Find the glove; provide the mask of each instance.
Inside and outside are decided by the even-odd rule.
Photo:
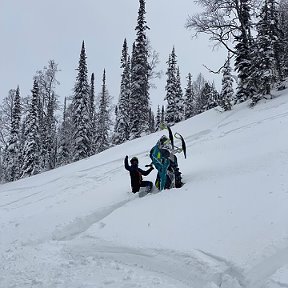
[[[154,169],[153,164],[147,164],[149,165],[145,165],[145,167],[149,167],[153,169],[152,170]]]
[[[125,160],[128,160],[128,156],[126,154]]]

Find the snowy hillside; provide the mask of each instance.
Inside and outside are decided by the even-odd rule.
[[[0,288],[30,288],[123,287],[168,288],[201,287],[210,288],[263,287],[267,288],[288,287],[288,131],[288,91],[279,92],[273,100],[261,103],[251,110],[245,103],[234,107],[233,111],[222,113],[212,110],[172,127],[173,131],[181,133],[187,141],[187,159],[178,155],[179,165],[185,184],[182,188],[152,194],[142,198],[131,194],[129,174],[123,167],[124,155],[138,156],[142,168],[150,162],[148,152],[164,132],[160,132],[113,148],[91,158],[36,176],[0,186]],[[157,174],[154,170],[146,179],[154,181]]]

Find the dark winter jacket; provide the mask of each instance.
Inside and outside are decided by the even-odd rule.
[[[142,175],[145,176],[147,176],[153,169],[153,167],[152,167],[145,171],[139,168],[137,164],[134,164],[130,166],[128,163],[128,157],[126,157],[124,162],[126,170],[130,171],[131,185],[133,191],[139,191],[139,190],[141,186],[142,179]]]

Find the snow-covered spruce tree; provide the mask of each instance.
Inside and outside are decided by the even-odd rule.
[[[154,133],[155,131],[155,117],[153,112],[151,108],[150,107],[149,114],[149,131],[150,133]]]
[[[1,184],[4,180],[4,176],[3,173],[4,169],[3,164],[3,154],[1,146],[0,147],[0,182]]]
[[[195,95],[192,84],[192,76],[190,72],[187,77],[187,85],[185,89],[184,102],[185,119],[187,119],[193,116],[195,112]]]
[[[280,54],[281,54],[281,60],[280,65],[282,66],[283,70],[283,75],[284,77],[288,77],[288,0],[280,0],[278,11],[279,20],[279,24],[280,30],[282,35],[281,36],[283,48]]]
[[[184,104],[183,91],[181,85],[180,71],[178,66],[176,74],[176,86],[175,105],[175,115],[174,120],[175,118],[175,123],[181,122],[185,118],[184,111]]]
[[[45,118],[46,119],[45,132],[46,136],[45,137],[46,158],[45,165],[45,170],[50,170],[55,168],[56,164],[57,139],[56,122],[55,112],[56,100],[54,94],[52,94],[49,100],[47,110],[47,114]]]
[[[88,81],[88,71],[86,61],[86,55],[85,46],[83,41],[81,50],[77,76],[76,81],[74,88],[74,93],[72,101],[72,114],[73,136],[73,161],[77,161],[83,159],[87,157],[91,154],[91,130],[89,112],[89,95],[90,91]]]
[[[72,105],[71,105],[67,107],[67,98],[65,97],[64,103],[63,120],[58,133],[58,141],[59,143],[57,151],[57,166],[62,166],[68,164],[72,162],[72,141],[73,137],[72,112]]]
[[[122,68],[124,70],[127,64],[128,58],[129,58],[128,47],[126,38],[125,38],[123,43],[121,57],[120,61],[121,65],[120,68]]]
[[[164,105],[162,105],[161,114],[161,124],[165,124],[166,122],[165,123],[166,113]]]
[[[20,172],[20,178],[27,177],[40,173],[40,158],[39,135],[38,123],[39,119],[38,115],[39,91],[38,84],[35,79],[32,92],[32,97],[30,105],[29,112],[25,120],[24,129],[24,144],[22,153],[21,158],[22,156],[22,166]]]
[[[90,95],[89,112],[89,119],[90,127],[91,143],[91,147],[90,154],[93,155],[97,153],[97,143],[96,120],[97,122],[96,117],[95,96],[95,80],[94,73],[91,74],[90,87],[90,92],[89,97]]]
[[[149,133],[149,87],[149,80],[150,68],[148,60],[148,52],[147,43],[146,30],[150,28],[146,25],[145,14],[146,14],[145,7],[145,0],[139,0],[140,6],[138,12],[137,26],[135,28],[137,35],[135,42],[135,47],[132,52],[131,67],[131,78],[130,113],[130,133],[131,131],[130,138],[132,139],[137,138],[141,136],[141,134],[145,134]]]
[[[236,49],[235,64],[236,71],[238,72],[239,84],[238,83],[236,98],[237,96],[237,103],[243,102],[252,97],[255,91],[253,85],[253,79],[251,79],[252,70],[253,64],[252,66],[251,51],[252,40],[251,31],[251,17],[250,15],[251,5],[249,0],[240,0],[240,3],[238,15],[238,19],[241,24],[240,27],[240,33],[235,36],[236,45],[235,48]]]
[[[288,67],[285,63],[283,56],[285,49],[285,40],[284,35],[288,32],[283,30],[280,23],[281,20],[280,15],[280,7],[278,2],[274,0],[269,0],[268,3],[271,8],[270,12],[271,16],[271,30],[274,36],[273,39],[273,49],[274,53],[275,63],[277,74],[277,81],[280,86],[282,81],[284,81],[285,76],[285,72],[288,68]],[[286,6],[288,10],[288,1],[286,2],[287,6]],[[286,16],[288,16],[288,13],[286,9]],[[287,51],[286,50],[286,55],[288,55]],[[286,41],[288,40],[287,38]]]
[[[92,122],[95,116],[95,77],[93,72],[91,75],[90,81],[90,85],[89,102],[89,117],[91,122]]]
[[[211,97],[209,97],[209,101],[208,102],[206,111],[207,110],[214,108],[218,106],[219,99],[219,95],[220,96],[218,91],[217,91],[215,87],[215,83],[214,82],[211,84],[212,94],[211,92]]]
[[[135,138],[134,136],[136,131],[136,127],[139,127],[139,119],[138,114],[136,110],[134,110],[134,107],[138,107],[138,100],[137,98],[132,96],[132,70],[134,70],[134,68],[133,68],[136,64],[135,58],[136,54],[135,49],[136,51],[136,48],[135,41],[132,46],[131,60],[130,71],[130,88],[129,107],[129,129],[130,127],[129,135],[129,139],[133,139]],[[133,128],[133,136],[131,132],[131,131]]]
[[[160,130],[161,118],[161,112],[159,104],[157,107],[157,112],[155,122],[155,131],[159,131]]]
[[[206,82],[199,96],[196,101],[196,109],[198,113],[198,114],[213,108],[217,106],[216,100],[217,94],[218,94],[213,85],[207,82]]]
[[[287,68],[283,60],[283,54],[285,47],[284,32],[281,27],[280,22],[280,13],[279,9],[280,9],[278,1],[272,0],[267,0],[268,7],[271,21],[270,24],[271,37],[274,56],[275,66],[277,74],[276,75],[276,81],[280,84],[284,79],[285,75],[285,71]],[[287,7],[288,9],[288,4]]]
[[[27,120],[26,121],[28,113],[29,115],[29,106],[28,108],[27,106],[28,110],[25,111],[22,109],[22,120],[20,124],[19,144],[19,168],[20,166],[19,179],[21,176],[21,170],[23,166],[23,152],[26,138],[25,133],[25,127]],[[27,105],[30,106],[31,99]],[[22,108],[23,108],[23,101],[21,107]],[[31,96],[29,97],[31,98]]]
[[[252,101],[252,105],[254,105],[262,98],[266,95],[270,95],[271,89],[277,80],[283,80],[283,74],[282,69],[279,65],[281,61],[280,60],[279,47],[281,46],[280,41],[280,35],[278,25],[277,14],[274,0],[265,0],[260,13],[259,18],[260,18],[257,24],[257,30],[258,34],[256,39],[255,48],[256,46],[255,61],[257,67],[255,67],[254,72],[257,78],[257,91],[258,93],[253,96]]]
[[[167,76],[167,80],[165,88],[166,92],[165,100],[167,101],[165,120],[168,125],[170,126],[175,124],[176,122],[177,109],[176,104],[177,100],[177,96],[179,85],[177,87],[177,63],[175,51],[175,50],[174,46],[171,53],[169,56],[168,63],[167,61],[168,66],[166,74]]]
[[[130,118],[129,113],[130,115],[130,95],[131,91],[130,84],[130,58],[128,54],[128,48],[126,38],[123,45],[121,61],[121,67],[123,70],[121,77],[121,81],[120,92],[117,108],[117,112],[114,130],[113,140],[113,144],[117,145],[122,143],[128,140],[130,131],[129,126]]]
[[[106,74],[105,69],[104,69],[102,81],[102,89],[99,95],[99,110],[97,114],[97,152],[99,153],[109,148],[111,144],[110,145],[110,140],[109,136],[111,128],[111,118],[110,116],[111,112],[110,105],[111,99],[107,89],[106,82]]]
[[[234,92],[233,87],[233,78],[231,74],[230,58],[229,54],[228,57],[225,63],[222,71],[223,75],[222,82],[222,88],[220,94],[218,103],[220,107],[224,109],[224,111],[226,111],[231,110],[232,106]]]
[[[115,118],[117,118],[118,112],[118,106],[116,105],[114,110]]]
[[[13,181],[19,179],[19,172],[20,167],[19,167],[20,133],[21,110],[20,95],[20,91],[18,86],[15,93],[14,101],[12,110],[11,129],[10,135],[7,148],[5,152],[5,159],[6,163],[4,163],[5,167],[5,178],[4,180],[8,182]]]
[[[47,162],[46,161],[48,157],[47,154],[46,140],[45,125],[46,125],[45,121],[45,117],[44,104],[42,100],[42,94],[40,97],[40,88],[38,94],[37,110],[38,120],[37,119],[38,127],[38,136],[39,156],[39,163],[40,171],[45,170]],[[34,78],[36,81],[39,88],[39,83],[36,78]]]

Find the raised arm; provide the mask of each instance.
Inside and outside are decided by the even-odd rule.
[[[124,165],[126,170],[131,171],[131,166],[129,166],[128,161],[128,156],[126,156],[124,161]]]

